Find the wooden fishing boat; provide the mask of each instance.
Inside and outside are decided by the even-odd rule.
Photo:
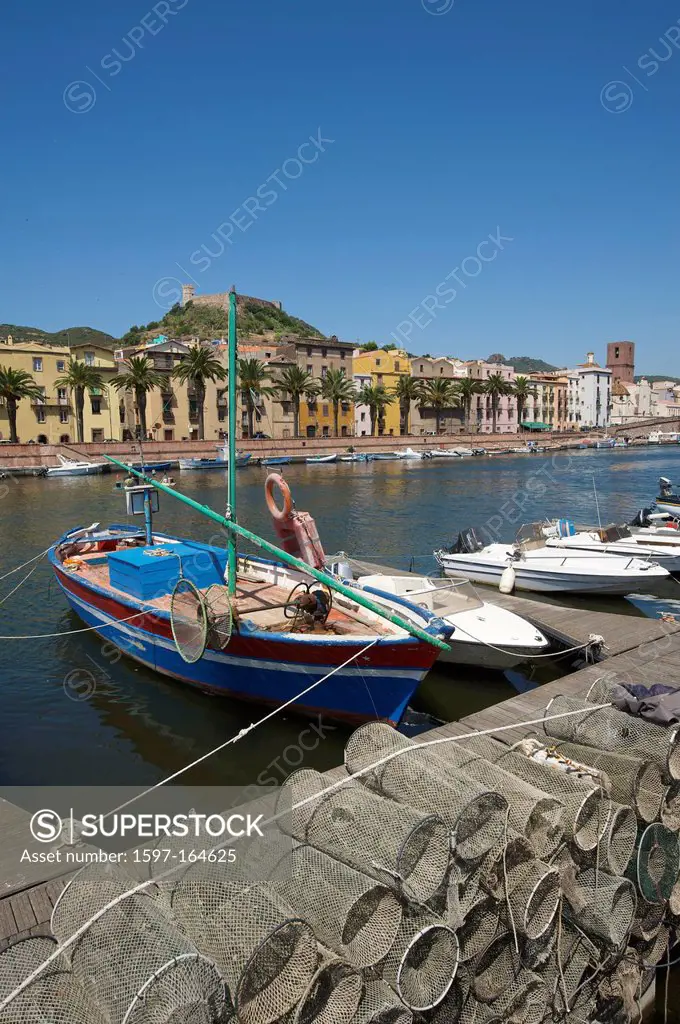
[[[236,522],[236,460],[233,439],[228,466],[227,511],[225,516],[133,470],[143,483],[125,492],[129,513],[144,514],[144,529],[118,525],[70,529],[50,549],[49,558],[66,599],[81,619],[121,652],[162,675],[211,692],[262,704],[354,723],[379,718],[397,725],[419,683],[454,630],[433,612],[401,599],[398,613],[320,570],[326,560],[311,516],[296,510],[282,477],[267,477],[266,498],[282,548],[265,540]],[[160,490],[227,529],[227,549],[154,530],[153,511]],[[236,437],[236,295],[230,294],[229,437]],[[238,536],[264,551],[267,557],[239,556],[235,547]],[[276,505],[273,495],[275,485],[284,493],[283,509]],[[109,456],[120,469],[130,468]]]
[[[286,456],[276,457],[264,458],[260,460],[260,465],[269,467],[276,466],[286,465],[291,463],[291,458]]]
[[[330,454],[332,455],[322,456],[307,457],[304,461],[308,464],[331,464],[337,462],[338,458],[338,454]]]

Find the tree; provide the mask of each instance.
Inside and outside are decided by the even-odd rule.
[[[74,395],[78,441],[82,443],[84,439],[84,412],[85,392],[89,391],[91,395],[104,387],[103,377],[95,368],[75,359],[70,358],[65,375],[56,379],[54,384],[58,388],[68,388]]]
[[[227,370],[223,365],[213,354],[211,349],[200,344],[190,346],[188,354],[184,355],[173,370],[173,376],[182,383],[193,386],[196,400],[198,415],[198,430],[199,440],[204,440],[205,436],[204,408],[207,382],[224,381],[227,377]]]
[[[419,400],[419,408],[432,408],[435,414],[436,426],[436,433],[440,434],[440,424],[443,411],[458,405],[458,394],[453,380],[449,378],[439,377],[424,381]]]
[[[141,435],[145,439],[147,435],[146,413],[147,401],[147,393],[157,389],[163,389],[168,387],[168,376],[156,370],[152,361],[148,356],[132,356],[125,361],[126,371],[119,374],[110,381],[116,391],[126,390],[134,393]]]
[[[401,433],[409,435],[411,401],[417,401],[420,399],[423,387],[423,381],[407,374],[400,375],[395,388],[394,395],[399,404],[400,411]]]
[[[341,402],[346,403],[353,402],[356,398],[356,388],[354,382],[346,376],[344,369],[336,369],[330,368],[321,381],[320,393],[323,398],[331,402],[333,407],[334,433],[335,438],[339,436],[339,407]]]
[[[254,431],[254,417],[256,404],[261,397],[276,395],[276,388],[266,384],[270,377],[268,369],[265,363],[255,358],[239,359],[238,366],[240,388],[245,395],[248,423],[248,436],[252,439]]]
[[[366,384],[362,387],[357,396],[357,403],[368,406],[370,415],[371,425],[371,436],[375,435],[376,427],[384,418],[385,408],[395,400],[395,395],[389,393],[383,384],[371,385]]]
[[[386,343],[385,345],[381,346],[381,350],[387,352],[392,351],[397,349],[397,345],[394,343]]]
[[[17,404],[22,399],[37,399],[43,396],[43,391],[29,372],[8,367],[0,366],[0,397],[5,400],[8,414],[10,433],[10,441],[16,443],[18,439],[17,432]]]
[[[496,432],[499,402],[501,397],[512,393],[512,384],[499,373],[492,373],[483,383],[483,392],[491,398],[492,416],[492,433]]]
[[[360,346],[360,351],[365,352],[374,351],[378,351],[378,344],[374,341],[370,341]]]
[[[527,377],[523,376],[517,376],[512,387],[512,392],[516,398],[517,406],[517,421],[520,428],[527,401],[530,397],[536,398],[538,393],[537,389]]]
[[[319,384],[309,371],[302,370],[298,365],[293,365],[282,371],[280,376],[273,382],[276,388],[280,399],[285,400],[285,396],[289,396],[293,406],[294,436],[299,437],[299,424],[300,402],[303,395],[309,398],[317,397],[319,390]]]
[[[482,390],[481,382],[471,377],[466,377],[455,382],[455,387],[458,398],[464,410],[464,417],[466,428],[470,430],[471,409],[473,396]]]

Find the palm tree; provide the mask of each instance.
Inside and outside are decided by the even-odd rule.
[[[125,390],[134,392],[139,422],[139,427],[142,438],[146,440],[147,432],[146,416],[147,394],[152,390],[168,388],[168,377],[155,369],[153,362],[148,356],[131,356],[125,362],[126,372],[120,373],[111,380],[111,385],[118,391]]]
[[[455,382],[455,387],[458,398],[463,407],[465,424],[468,431],[470,430],[471,411],[473,396],[479,393],[482,389],[481,382],[471,377],[466,377]]]
[[[356,400],[356,388],[354,382],[346,376],[344,369],[337,369],[329,368],[321,381],[320,393],[322,397],[331,402],[333,406],[334,436],[339,437],[339,410],[340,402],[347,403]]]
[[[296,365],[292,365],[281,372],[280,377],[273,382],[276,387],[280,399],[284,400],[289,396],[293,406],[294,437],[299,437],[299,424],[300,402],[303,395],[309,398],[315,397],[319,391],[319,384],[312,374]]]
[[[501,397],[512,393],[512,384],[499,373],[493,373],[483,382],[483,392],[491,397],[492,417],[492,432],[496,433],[499,401]]]
[[[514,381],[512,392],[516,398],[517,406],[517,420],[520,427],[527,401],[531,397],[535,399],[539,393],[528,377],[522,376],[517,376]]]
[[[254,415],[257,402],[263,396],[271,396],[276,394],[276,388],[265,383],[270,377],[269,371],[264,362],[255,358],[239,359],[238,366],[240,388],[245,395],[248,423],[248,436],[252,439],[254,431]]]
[[[199,343],[190,347],[188,354],[182,357],[180,361],[175,367],[172,375],[182,383],[193,386],[198,412],[198,434],[199,440],[204,440],[204,407],[206,392],[206,382],[224,381],[227,376],[227,370],[219,360],[214,356],[209,348]]]
[[[40,399],[43,395],[43,390],[35,381],[31,374],[26,371],[16,369],[9,367],[0,366],[0,398],[4,399],[7,405],[10,433],[10,441],[17,443],[18,439],[17,432],[17,404],[22,399]]]
[[[436,429],[437,436],[440,432],[440,424],[443,411],[458,405],[458,392],[452,379],[439,377],[437,378],[429,379],[424,382],[419,401],[419,408],[431,408],[435,411]]]
[[[410,432],[409,428],[410,424],[410,411],[412,401],[417,401],[421,396],[423,385],[423,381],[407,374],[402,374],[398,380],[394,392],[394,396],[398,400],[400,409],[401,433],[408,435]]]
[[[395,400],[395,395],[388,392],[383,384],[371,385],[365,384],[358,393],[356,400],[360,404],[368,406],[370,415],[371,425],[371,436],[375,435],[376,426],[383,420],[386,407]]]
[[[81,444],[84,440],[84,412],[85,392],[89,391],[91,395],[104,387],[103,377],[95,368],[75,359],[70,359],[64,376],[57,378],[54,383],[57,388],[67,388],[73,392],[76,416],[77,432],[77,439]]]

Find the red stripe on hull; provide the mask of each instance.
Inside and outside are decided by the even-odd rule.
[[[308,665],[340,664],[364,648],[367,642],[345,643],[281,642],[269,637],[256,637],[234,632],[229,643],[229,656]],[[421,669],[424,673],[433,665],[438,655],[438,649],[421,641],[406,642],[386,639],[358,659],[358,667],[369,667],[395,666],[401,669]],[[59,580],[64,588],[85,603],[113,619],[130,619],[138,605],[127,605],[88,586],[80,577],[66,573],[55,565]],[[160,618],[150,612],[132,619],[130,625],[173,642],[169,619]]]

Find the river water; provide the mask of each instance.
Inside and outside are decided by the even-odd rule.
[[[628,521],[637,509],[654,501],[660,474],[674,479],[680,460],[680,446],[626,450],[561,452],[549,455],[284,467],[298,507],[313,513],[327,553],[343,550],[376,562],[427,572],[434,570],[433,549],[452,542],[459,530],[474,524],[510,541],[522,523],[559,516],[587,522],[603,521]],[[118,657],[92,633],[37,640],[0,640],[0,679],[2,687],[2,741],[0,745],[0,784],[143,785],[153,783],[204,754],[261,716],[261,709],[198,693]],[[114,490],[114,475],[53,480],[22,478],[6,481],[7,492],[1,501],[0,575],[33,556],[73,526],[126,521],[122,495]],[[182,777],[185,784],[240,785],[256,781],[278,782],[299,765],[324,769],[340,763],[347,730],[323,722],[310,724],[283,714]],[[521,689],[558,676],[562,670],[549,661],[539,668],[500,674],[450,667],[432,672],[419,690],[417,710],[452,720],[509,697]],[[66,632],[83,626],[68,608],[45,559],[17,593],[7,596],[26,573],[20,572],[0,582],[0,633],[4,636]],[[264,502],[265,469],[250,467],[238,472],[240,522],[266,537],[274,537]],[[654,592],[625,599],[588,600],[595,606],[633,614],[680,613],[680,588],[671,580]],[[157,528],[221,543],[211,523],[163,494]],[[179,488],[221,512],[225,501],[223,473],[177,474]]]

